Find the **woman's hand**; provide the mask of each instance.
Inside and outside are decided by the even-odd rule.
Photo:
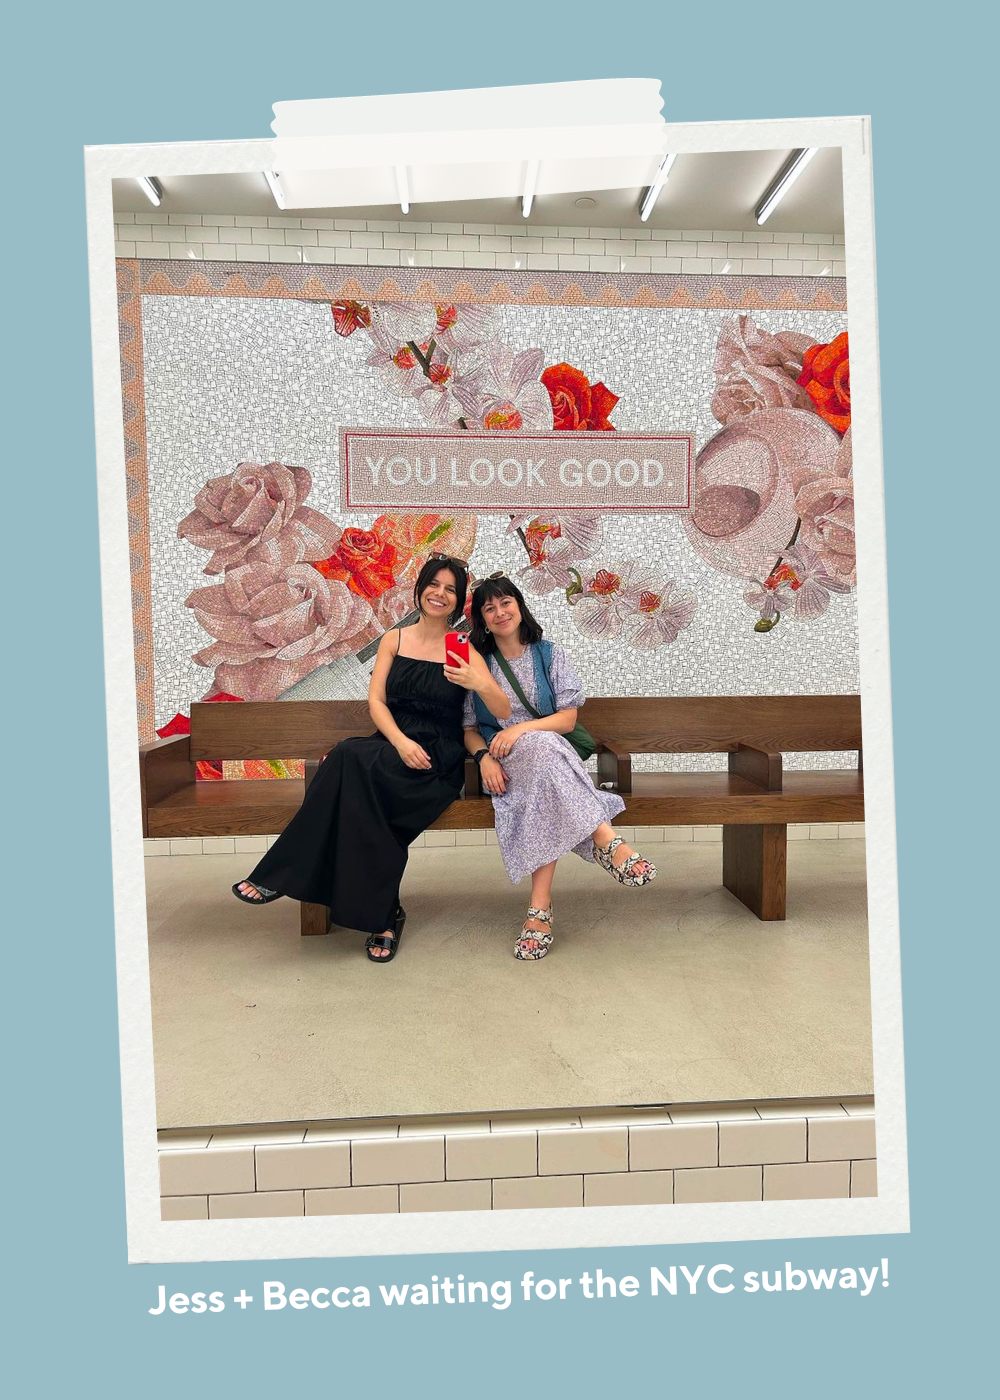
[[[415,741],[410,739],[404,735],[393,745],[406,767],[418,770],[429,770],[432,766],[431,759],[422,747]]]
[[[506,728],[500,729],[493,739],[489,747],[490,755],[495,759],[503,758],[510,752],[519,738],[526,731],[523,725],[513,725]]]
[[[466,664],[457,653],[450,651],[446,653],[449,659],[444,666],[444,675],[451,682],[461,686],[467,690],[478,691],[482,688],[484,681],[489,680],[489,673],[481,657],[470,650],[470,661]]]
[[[493,757],[485,756],[480,760],[480,770],[482,786],[489,793],[493,795],[500,795],[506,790],[507,776],[501,765]]]

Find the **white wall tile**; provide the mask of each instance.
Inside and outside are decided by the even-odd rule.
[[[135,249],[135,242],[115,241],[115,256],[122,258],[133,258],[136,256]]]
[[[252,244],[279,245],[285,245],[285,230],[268,227],[252,227],[250,231],[250,240]]]
[[[202,854],[202,843],[201,838],[170,838],[170,855]]]
[[[202,837],[202,846],[203,854],[209,855],[220,854],[235,854],[235,838],[231,836],[218,836],[216,837]]]

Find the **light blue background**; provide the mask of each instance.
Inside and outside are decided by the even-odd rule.
[[[7,721],[4,1006],[7,1069],[4,1234],[13,1239],[5,1319],[17,1340],[15,1396],[174,1397],[180,1393],[259,1396],[311,1387],[323,1394],[449,1396],[662,1394],[683,1387],[698,1395],[970,1394],[984,1346],[988,1214],[995,1215],[995,1185],[982,1140],[996,1120],[982,1071],[994,1044],[995,997],[987,966],[996,911],[983,888],[985,806],[979,792],[995,786],[996,743],[982,658],[995,648],[995,516],[996,333],[993,324],[999,227],[985,205],[989,160],[976,135],[988,48],[967,4],[922,14],[900,4],[565,5],[542,8],[353,4],[348,12],[305,0],[293,7],[107,5],[22,9],[8,22],[4,236],[7,453],[3,464],[7,610],[5,634],[11,716]],[[661,77],[668,121],[872,114],[874,136],[880,320],[913,1235],[901,1237],[481,1256],[142,1267],[126,1267],[104,718],[82,148],[85,144],[267,137],[273,100],[620,76]],[[264,1277],[300,1284],[453,1277],[579,1276],[584,1267],[648,1278],[649,1263],[729,1261],[737,1269],[870,1264],[889,1256],[891,1285],[871,1293],[699,1296],[484,1308],[262,1313],[148,1318],[156,1288],[259,1293]]]

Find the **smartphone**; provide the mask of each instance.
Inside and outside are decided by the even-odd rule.
[[[470,661],[469,638],[467,633],[449,631],[446,635],[445,644],[447,664],[452,664],[451,657],[447,654],[454,653],[460,657],[468,665]]]

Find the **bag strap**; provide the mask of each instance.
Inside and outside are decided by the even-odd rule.
[[[514,692],[528,712],[536,718],[542,718],[537,709],[530,704],[512,670],[498,649],[492,655]]]

